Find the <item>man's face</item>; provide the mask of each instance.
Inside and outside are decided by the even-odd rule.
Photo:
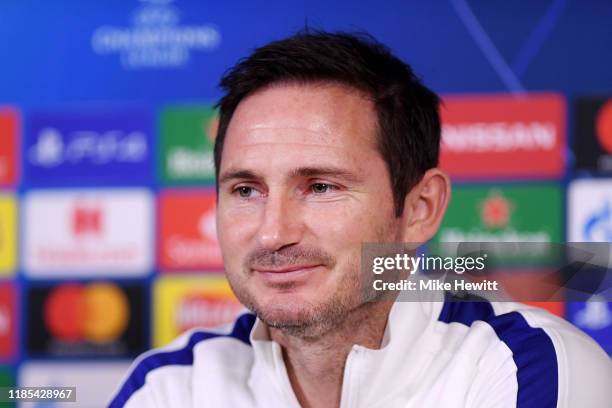
[[[397,241],[401,220],[394,216],[393,197],[386,164],[376,149],[376,114],[373,103],[355,91],[335,84],[287,84],[264,89],[243,100],[235,112],[228,128],[220,167],[217,224],[218,235],[228,279],[238,298],[271,326],[304,333],[315,333],[330,327],[363,303],[361,287],[365,279],[360,272],[361,242]]]

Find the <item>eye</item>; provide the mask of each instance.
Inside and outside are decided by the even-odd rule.
[[[238,192],[239,196],[243,198],[247,198],[251,197],[252,194],[254,189],[252,187],[244,186],[239,186],[241,187],[237,187],[235,191]]]
[[[327,192],[331,190],[333,190],[334,187],[332,185],[324,183],[315,183],[311,185],[311,189],[313,193],[318,194],[322,194]]]

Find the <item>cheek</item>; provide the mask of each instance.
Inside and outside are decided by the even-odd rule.
[[[355,238],[355,233],[358,228],[358,213],[348,205],[342,205],[333,206],[326,208],[325,211],[316,211],[306,217],[310,231],[324,242],[335,242],[341,244]]]
[[[339,252],[354,251],[361,248],[361,242],[370,240],[373,236],[372,234],[378,227],[373,224],[382,219],[375,211],[365,208],[359,203],[340,203],[339,205],[326,208],[325,211],[313,211],[304,219],[308,220],[308,228],[313,236],[316,238],[316,242],[326,246],[329,250]]]
[[[247,243],[254,232],[256,228],[256,215],[251,212],[247,214],[243,211],[224,211],[222,208],[217,211],[217,235],[220,247],[224,256],[228,262],[240,261],[240,255],[248,249]]]
[[[392,216],[391,210],[385,206],[375,202],[370,203],[361,201],[349,203],[341,203],[336,206],[326,208],[325,211],[314,211],[304,218],[308,221],[308,228],[318,241],[327,243],[329,247],[338,250],[360,248],[361,242],[380,240],[380,231],[386,231]]]

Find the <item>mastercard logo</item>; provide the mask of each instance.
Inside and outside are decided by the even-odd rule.
[[[59,286],[52,290],[44,304],[44,320],[47,328],[54,337],[63,341],[74,343],[82,341],[90,341],[96,343],[107,343],[116,340],[125,330],[128,324],[130,315],[129,304],[124,292],[115,285],[108,283],[93,283],[89,284],[66,284]]]
[[[612,153],[612,100],[608,100],[601,108],[598,113],[596,121],[596,127],[597,137],[601,146],[609,153]]]

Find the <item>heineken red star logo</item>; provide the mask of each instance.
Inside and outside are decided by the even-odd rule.
[[[510,202],[505,198],[502,195],[499,191],[492,191],[481,205],[481,219],[484,225],[489,228],[498,228],[505,227],[509,221],[512,209]]]

